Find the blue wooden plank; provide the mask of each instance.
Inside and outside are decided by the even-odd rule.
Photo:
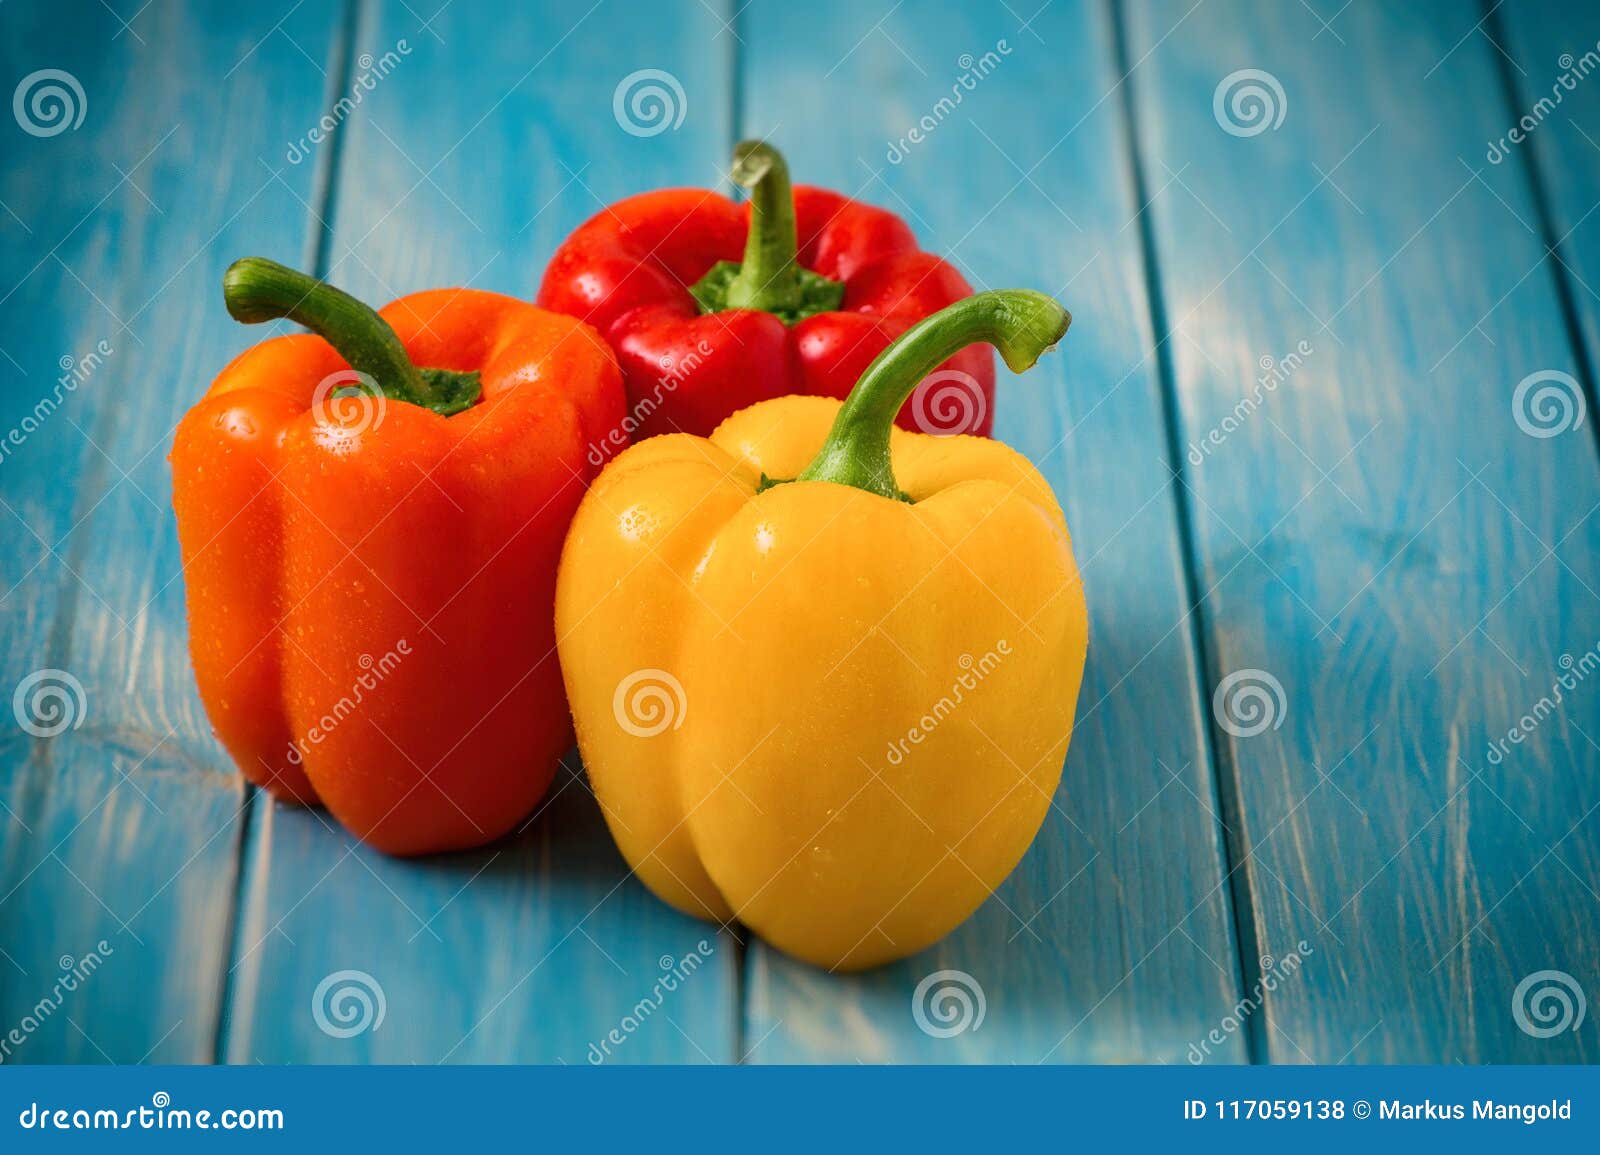
[[[8,91],[39,69],[58,69],[72,78],[33,77],[25,118],[0,125],[0,268],[1,425],[8,433],[0,475],[0,633],[7,699],[32,674],[49,671],[34,687],[64,689],[71,716],[36,714],[45,738],[6,718],[0,755],[0,1021],[9,1032],[4,1058],[20,1061],[204,1061],[212,1057],[231,927],[242,789],[211,736],[188,673],[178,552],[172,526],[166,458],[173,426],[238,341],[218,299],[221,269],[247,243],[295,253],[304,238],[313,173],[282,163],[281,143],[318,116],[337,14],[291,4],[125,7],[126,22],[96,0],[5,5],[0,11],[0,72]],[[52,116],[49,85],[66,94],[83,118]]]
[[[1525,171],[1483,159],[1511,118],[1478,10],[1454,4],[1264,6],[1218,0],[1187,13],[1162,3],[1128,7],[1137,115],[1182,443],[1193,446],[1185,478],[1214,684],[1240,710],[1216,712],[1225,783],[1243,812],[1235,849],[1248,870],[1254,931],[1263,953],[1282,959],[1304,941],[1313,953],[1267,998],[1267,1046],[1276,1061],[1593,1061],[1600,1053],[1595,1019],[1562,1024],[1555,983],[1594,991],[1600,960],[1600,762],[1592,671],[1600,629],[1600,472],[1588,430],[1546,434],[1519,383],[1576,367],[1534,218]]]
[[[724,1061],[735,1051],[738,949],[732,939],[665,908],[629,876],[581,779],[558,778],[556,798],[518,838],[483,852],[417,863],[389,861],[354,845],[317,813],[264,805],[251,832],[226,1055],[230,1061]],[[710,7],[688,1],[649,7],[449,4],[432,16],[400,6],[367,6],[360,14],[355,75],[382,71],[345,120],[328,274],[341,285],[377,302],[423,287],[464,284],[532,297],[547,258],[566,233],[609,200],[656,185],[703,183],[715,175],[729,142],[729,55]],[[657,81],[684,116],[661,123],[618,120],[613,99],[626,78],[649,68],[671,76]],[[368,1029],[351,1035],[334,1013],[341,989],[346,1010],[359,1017],[363,992],[372,1010]],[[660,993],[663,976],[688,968],[694,977]],[[376,1023],[378,989],[386,1015]]]
[[[1600,11],[1549,0],[1513,0],[1491,17],[1481,35],[1497,37],[1504,54],[1501,71],[1512,91],[1511,108],[1492,138],[1485,141],[1481,156],[1490,165],[1526,170],[1535,181],[1541,212],[1520,217],[1515,225],[1557,250],[1554,274],[1584,343],[1590,411],[1587,424],[1592,433],[1596,427],[1594,366],[1600,362],[1600,214],[1595,211],[1600,202],[1600,82]]]
[[[1034,14],[993,7],[940,8],[937,20],[910,5],[826,3],[752,8],[744,17],[746,134],[768,134],[787,150],[798,180],[836,187],[905,214],[926,246],[951,255],[976,287],[1028,286],[1055,293],[1075,312],[1075,325],[1059,351],[1022,380],[1000,372],[996,434],[1038,463],[1062,500],[1084,578],[1092,622],[1088,667],[1064,780],[1044,829],[1016,873],[972,919],[940,945],[893,966],[860,977],[828,975],[756,946],[750,956],[746,1033],[752,1061],[1183,1061],[1196,1044],[1225,1062],[1246,1058],[1244,1035],[1230,1029],[1206,1045],[1238,1000],[1238,965],[1192,637],[1150,327],[1106,11],[1097,3],[1058,3]],[[959,1033],[962,988],[983,992],[982,1024]]]

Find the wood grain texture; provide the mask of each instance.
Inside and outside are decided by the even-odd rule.
[[[125,26],[105,5],[74,1],[0,8],[0,73],[10,86],[38,68],[66,69],[81,87],[86,106],[79,127],[37,138],[7,117],[0,161],[0,264],[6,269],[0,323],[6,385],[0,424],[27,434],[0,464],[0,573],[5,696],[36,669],[62,670],[82,686],[80,725],[53,738],[30,738],[6,718],[0,779],[0,1023],[27,1035],[12,1061],[205,1061],[211,1059],[230,938],[242,788],[210,734],[190,677],[166,455],[174,423],[240,343],[220,304],[221,269],[247,244],[298,252],[314,174],[283,165],[282,143],[318,115],[335,23],[328,12],[286,4],[150,6]],[[58,985],[64,971],[92,958],[93,974]]]
[[[1509,122],[1492,46],[1476,28],[1480,11],[1457,4],[1264,6],[1214,0],[1187,13],[1174,4],[1130,3],[1129,35],[1141,145],[1183,442],[1197,446],[1186,476],[1213,684],[1245,670],[1258,686],[1282,685],[1263,718],[1240,715],[1219,735],[1227,786],[1244,812],[1235,857],[1247,861],[1256,940],[1276,962],[1299,950],[1305,965],[1266,998],[1272,1061],[1438,1062],[1593,1061],[1600,1053],[1600,1025],[1537,1038],[1520,1028],[1512,1004],[1526,976],[1557,969],[1593,991],[1600,968],[1600,734],[1593,722],[1600,682],[1590,677],[1550,710],[1539,706],[1567,667],[1600,643],[1600,471],[1588,430],[1538,439],[1513,419],[1514,390],[1529,373],[1575,368],[1543,246],[1525,225],[1535,217],[1523,168],[1484,162],[1484,144]],[[1280,88],[1263,131],[1245,136],[1257,125],[1217,87],[1238,69],[1264,70]],[[1255,388],[1268,356],[1285,375],[1275,388]],[[1490,753],[1518,725],[1527,736]]]
[[[1092,612],[1088,668],[1064,779],[1043,831],[1015,874],[971,920],[943,943],[895,966],[862,976],[827,975],[756,946],[750,953],[746,1033],[753,1061],[1178,1061],[1229,1013],[1238,998],[1238,966],[1184,579],[1157,376],[1109,27],[1100,4],[1056,3],[1033,16],[997,6],[927,7],[831,4],[754,6],[743,16],[745,135],[769,135],[786,150],[798,181],[832,186],[904,214],[928,248],[951,255],[977,288],[1031,287],[1057,294],[1077,317],[1062,347],[1023,379],[1000,371],[995,434],[1036,461],[1063,501]],[[986,1013],[978,1028],[941,1038],[920,1029],[912,1009],[920,982],[942,969],[965,972],[983,991]],[[1245,1059],[1245,1039],[1231,1032],[1210,1053],[1225,1062]]]
[[[1600,210],[1600,71],[1600,10],[1548,0],[1512,0],[1486,24],[1486,34],[1500,37],[1505,56],[1501,71],[1511,89],[1511,109],[1484,144],[1480,156],[1491,165],[1518,168],[1535,176],[1543,213],[1521,217],[1516,225],[1558,251],[1550,272],[1560,281],[1572,321],[1581,333],[1587,358],[1589,412],[1585,428],[1596,431],[1594,366],[1600,362]],[[1513,128],[1523,135],[1521,142],[1510,139]]]
[[[0,694],[40,670],[64,670],[83,687],[82,725],[51,739],[0,726],[0,1032],[35,1021],[4,1061],[464,1062],[607,1061],[1189,1061],[1199,1045],[1219,1061],[1600,1061],[1600,1016],[1544,1038],[1521,1028],[1514,1006],[1525,978],[1551,970],[1600,995],[1600,474],[1593,375],[1600,348],[1600,76],[1583,76],[1549,109],[1538,103],[1600,38],[1600,16],[1555,0],[1509,0],[1484,21],[1479,6],[1057,1],[1036,14],[1002,5],[703,3],[348,5],[51,2],[0,4],[0,75],[8,86],[42,68],[71,72],[88,102],[81,126],[46,137],[0,122]],[[898,210],[978,286],[1053,290],[1078,316],[1064,346],[1025,379],[1001,375],[996,433],[1041,464],[1072,524],[1093,618],[1089,668],[1063,785],[1042,835],[1011,881],[955,936],[916,958],[867,976],[832,977],[673,914],[630,878],[573,763],[527,829],[490,850],[408,864],[366,851],[320,814],[250,800],[207,728],[188,666],[166,456],[173,424],[230,356],[264,335],[229,323],[216,293],[222,268],[246,251],[309,264],[371,301],[446,283],[533,295],[545,259],[568,230],[610,200],[650,187],[717,183],[735,134],[772,134],[798,176]],[[914,990],[938,970],[962,971],[985,992],[983,1026],[943,1039],[917,1028]],[[1516,420],[1517,385],[1535,373],[1569,374],[1589,410],[1581,428],[1533,437]],[[637,136],[616,119],[617,84],[642,69],[666,72],[683,88],[681,125]],[[1283,123],[1259,133],[1216,90],[1241,69],[1265,70],[1282,90]],[[1240,674],[1272,720],[1218,714],[1211,695]],[[382,989],[383,1024],[346,1039],[339,1028],[360,989]],[[95,973],[56,999],[62,967],[94,956]],[[1227,1025],[1265,973],[1275,979],[1261,1011]],[[696,973],[659,999],[658,979],[692,958]],[[332,140],[306,136],[342,96]],[[1505,138],[1524,114],[1538,117],[1522,144]]]
[[[570,772],[559,777],[554,797],[520,837],[481,853],[410,863],[387,860],[353,844],[316,812],[262,806],[251,833],[226,1054],[228,1061],[595,1062],[590,1047],[618,1030],[608,1061],[727,1061],[735,1055],[738,947],[713,927],[681,917],[648,894],[625,870],[585,784]],[[341,286],[377,302],[424,287],[466,285],[532,297],[550,253],[569,230],[613,199],[654,186],[715,181],[729,142],[730,57],[711,9],[691,1],[660,6],[448,4],[431,20],[402,6],[363,6],[356,40],[356,72],[392,53],[397,61],[344,122],[328,276]],[[312,1012],[312,997],[329,974],[362,971],[385,992],[385,1018],[380,1028],[343,1039],[321,1029]],[[645,68],[670,72],[683,87],[682,124],[645,137],[627,133],[613,112],[614,93],[625,77]],[[692,955],[704,961],[690,980],[658,999],[656,980]]]

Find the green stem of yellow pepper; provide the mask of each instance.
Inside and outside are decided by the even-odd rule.
[[[1071,323],[1070,313],[1050,297],[1031,290],[996,290],[975,294],[926,318],[908,330],[878,356],[861,376],[840,410],[824,444],[813,461],[796,481],[824,481],[853,486],[888,498],[904,499],[894,480],[890,455],[890,432],[897,414],[920,382],[939,365],[967,346],[984,341],[994,346],[1014,373],[1026,371],[1062,338]]]

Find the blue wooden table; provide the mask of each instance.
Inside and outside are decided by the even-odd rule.
[[[0,1058],[15,1062],[567,1062],[645,1062],[1531,1062],[1600,1060],[1600,934],[1600,420],[1600,8],[1543,0],[1467,3],[1013,0],[998,4],[580,0],[575,4],[14,0],[0,7],[0,80],[17,91],[0,161],[0,649],[15,715],[0,730],[0,1033]],[[520,836],[479,853],[402,863],[361,848],[322,813],[284,808],[244,786],[211,735],[190,675],[167,455],[175,422],[229,358],[259,337],[224,316],[220,272],[247,252],[300,264],[371,300],[456,283],[530,296],[561,237],[609,201],[653,186],[718,184],[736,138],[771,134],[800,176],[899,211],[978,287],[1030,286],[1057,294],[1077,316],[1063,349],[1026,380],[1002,376],[995,433],[1037,462],[1062,499],[1085,575],[1093,635],[1072,750],[1046,826],[1014,877],[955,935],[921,955],[862,977],[830,976],[673,913],[627,875],[572,755],[547,806]],[[698,970],[659,1000],[657,979],[693,956]]]

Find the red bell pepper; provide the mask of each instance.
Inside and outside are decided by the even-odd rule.
[[[793,393],[843,398],[879,353],[912,324],[973,292],[951,263],[919,249],[912,231],[898,216],[822,188],[791,187],[787,166],[776,148],[748,140],[736,146],[732,179],[752,193],[746,207],[710,190],[668,189],[629,197],[596,214],[560,245],[546,272],[537,303],[590,322],[610,341],[622,367],[631,410],[626,424],[634,439],[676,430],[706,437],[727,416],[761,400]],[[993,421],[994,361],[988,346],[971,346],[953,357],[923,381],[896,418],[900,426],[926,433],[989,435]]]

